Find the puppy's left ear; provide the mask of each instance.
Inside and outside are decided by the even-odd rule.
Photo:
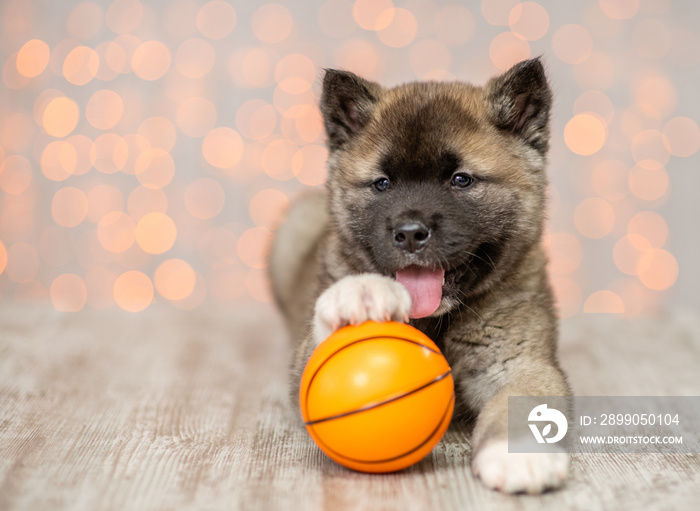
[[[492,121],[500,129],[520,137],[527,143],[544,155],[548,151],[549,139],[549,120],[552,96],[546,77],[544,68],[539,58],[519,62],[504,74],[489,81],[485,88],[486,97],[491,113]]]

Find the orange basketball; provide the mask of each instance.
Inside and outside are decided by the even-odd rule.
[[[330,458],[351,469],[366,472],[389,472],[403,469],[417,462],[427,455],[442,437],[450,422],[454,407],[454,384],[449,365],[435,344],[420,331],[408,325],[392,322],[383,323],[367,322],[357,326],[349,326],[338,330],[316,348],[307,364],[302,377],[300,391],[300,407],[307,430],[316,443]]]

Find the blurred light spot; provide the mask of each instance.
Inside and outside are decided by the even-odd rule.
[[[84,85],[91,81],[96,75],[99,69],[100,63],[99,57],[96,51],[86,46],[78,46],[71,51],[65,58],[63,66],[63,74],[67,81],[75,85]]]
[[[669,185],[669,178],[666,170],[662,167],[652,167],[647,164],[647,167],[637,164],[630,170],[628,183],[631,191],[637,198],[644,200],[653,201],[662,197],[667,193]]]
[[[102,8],[92,1],[85,1],[74,7],[68,17],[66,24],[66,28],[69,34],[73,37],[80,40],[86,40],[90,39],[98,34],[102,28],[104,15]]]
[[[131,34],[123,34],[114,39],[114,43],[118,44],[123,50],[125,57],[125,61],[124,66],[121,72],[124,73],[129,73],[133,71],[132,64],[133,55],[142,43],[141,39]]]
[[[95,92],[88,101],[85,112],[85,116],[89,123],[97,129],[106,130],[113,128],[119,121],[123,115],[124,105],[122,98],[115,91],[105,89]]]
[[[551,279],[551,283],[560,318],[567,318],[575,315],[580,310],[582,298],[580,288],[578,284],[570,278],[566,277],[555,277]]]
[[[677,102],[677,97],[674,85],[668,78],[659,73],[651,72],[637,77],[633,82],[633,91],[637,104],[641,110],[646,116],[657,119],[665,117],[671,114],[675,109]]]
[[[639,0],[599,0],[599,5],[604,14],[610,18],[615,19],[629,19],[635,16],[639,7]]]
[[[87,289],[83,280],[78,276],[74,274],[62,274],[53,280],[50,289],[50,295],[51,301],[55,309],[59,311],[72,312],[77,312],[84,308],[87,298]]]
[[[576,271],[580,266],[582,258],[582,247],[579,238],[570,233],[562,231],[563,232],[551,232],[545,239],[545,245],[549,259],[549,271],[554,275],[569,275]]]
[[[8,256],[7,251],[4,244],[3,243],[1,239],[0,241],[0,274],[2,274],[5,269],[7,265]]]
[[[5,272],[9,279],[15,282],[26,282],[32,280],[37,274],[39,270],[39,259],[35,248],[30,244],[23,242],[19,242],[10,246],[7,252],[7,262]]]
[[[188,211],[193,217],[201,219],[211,219],[220,213],[223,208],[225,201],[225,193],[223,188],[216,180],[209,178],[201,178],[192,182],[185,191],[184,198],[185,205]]]
[[[119,188],[110,184],[105,183],[93,186],[87,195],[88,205],[87,216],[90,221],[97,224],[106,214],[116,211],[123,211],[124,207],[124,199]]]
[[[166,73],[170,66],[171,60],[171,55],[167,46],[163,42],[152,40],[143,43],[137,47],[133,54],[131,61],[131,65],[134,72],[138,77],[148,81],[153,81],[159,79]]]
[[[237,252],[242,262],[252,268],[260,269],[267,267],[267,262],[266,257],[268,248],[272,238],[271,230],[260,227],[255,227],[245,231],[240,237],[237,244]]]
[[[197,13],[196,20],[197,27],[202,34],[210,39],[219,40],[224,38],[232,32],[236,26],[237,18],[235,10],[230,4],[222,0],[212,0],[201,7]]]
[[[281,180],[286,180],[292,178],[292,160],[298,149],[296,145],[290,141],[283,139],[272,142],[265,147],[261,156],[261,164],[264,171],[268,176]]]
[[[206,161],[212,166],[223,169],[230,168],[237,164],[241,159],[243,154],[244,146],[243,142],[239,134],[233,129],[226,127],[219,127],[209,132],[203,140],[202,149],[203,155]]]
[[[286,39],[290,34],[292,30],[294,21],[292,16],[287,8],[280,4],[274,3],[269,3],[258,8],[253,15],[251,26],[254,34],[262,42],[271,44],[280,42]]]
[[[176,117],[176,121],[179,128],[185,135],[196,138],[200,138],[204,136],[212,130],[216,124],[217,118],[217,111],[213,104],[207,99],[200,97],[192,97],[182,102],[177,110]]]
[[[162,188],[168,185],[173,179],[175,172],[175,164],[171,155],[167,152],[158,148],[152,148],[140,154],[135,163],[135,173],[140,183],[144,186],[150,188]]]
[[[590,112],[594,113],[601,117],[608,125],[612,122],[614,115],[614,108],[611,100],[604,93],[594,90],[593,90],[582,93],[576,100],[573,108],[574,114]]]
[[[628,180],[629,166],[625,163],[619,160],[604,160],[594,168],[592,178],[592,184],[596,193],[605,199],[615,201],[621,200],[628,195]]]
[[[571,120],[567,122],[564,131],[564,138],[566,143],[570,150],[576,154],[583,155],[590,155],[595,153],[601,149],[605,143],[607,135],[605,124],[596,116],[588,113],[576,114]]]
[[[128,149],[128,155],[124,164],[120,170],[125,174],[134,175],[136,174],[136,163],[141,156],[146,152],[150,151],[152,147],[148,139],[142,135],[131,133],[133,134],[128,134],[123,138],[127,145]]]
[[[174,222],[168,215],[158,212],[152,212],[141,217],[136,226],[136,240],[139,245],[146,253],[153,254],[160,254],[169,250],[173,245],[177,236],[177,229]]]
[[[58,190],[54,195],[51,206],[52,216],[56,223],[64,227],[74,227],[80,224],[86,217],[88,210],[88,199],[83,191],[74,187],[65,187]]]
[[[2,131],[1,142],[7,152],[24,153],[30,148],[35,138],[37,130],[31,116],[24,112],[17,112],[4,118],[4,125]]]
[[[100,66],[96,75],[96,78],[103,81],[109,81],[114,79],[122,73],[126,67],[127,61],[126,53],[123,47],[116,42],[108,41],[104,41],[97,46],[96,51],[100,60]]]
[[[489,52],[491,60],[496,67],[501,70],[506,70],[515,64],[523,60],[530,58],[530,47],[528,42],[519,37],[512,32],[503,32],[495,37],[490,43]]]
[[[380,67],[380,58],[375,48],[370,42],[363,39],[351,39],[342,43],[336,51],[334,60],[337,67],[342,69],[346,69],[365,77],[376,78]]]
[[[119,171],[124,167],[129,156],[129,147],[126,141],[118,135],[113,133],[106,133],[101,135],[94,141],[95,155],[94,167],[99,171],[106,174],[112,174]]]
[[[554,34],[552,40],[553,49],[558,58],[564,62],[570,64],[579,64],[585,61],[591,55],[592,49],[592,38],[587,29],[579,25],[573,24],[568,24],[560,27]]]
[[[129,249],[133,244],[135,240],[135,222],[130,216],[120,211],[115,211],[105,214],[97,225],[97,238],[100,244],[105,250],[115,253],[122,253]]]
[[[78,153],[74,145],[65,141],[54,141],[47,145],[41,155],[40,163],[43,175],[49,179],[56,181],[62,181],[68,178],[74,172],[77,167],[78,159]]]
[[[108,27],[113,31],[120,34],[124,34],[133,31],[141,23],[143,16],[143,5],[137,0],[114,0],[106,12],[105,20]]]
[[[309,143],[317,141],[323,135],[323,122],[319,110],[314,106],[301,105],[286,112],[282,119],[281,126],[285,138],[293,138],[295,134],[291,131],[294,130],[296,135],[300,138],[299,142],[304,143]]]
[[[641,211],[632,217],[628,223],[627,228],[627,233],[642,236],[647,239],[652,248],[661,248],[666,242],[668,235],[668,228],[665,220],[661,215],[653,211]]]
[[[682,157],[689,157],[696,153],[700,147],[700,130],[697,124],[694,120],[687,117],[674,117],[667,122],[663,128],[664,142],[668,151],[675,156]]]
[[[353,16],[357,24],[362,28],[366,30],[373,30],[377,31],[386,28],[392,21],[395,10],[392,0],[355,0],[353,7]]]
[[[226,302],[235,300],[241,297],[245,289],[245,281],[246,273],[240,268],[231,267],[222,269],[212,269],[208,272],[207,279],[208,288],[213,298],[217,300]]]
[[[278,85],[273,92],[273,103],[277,111],[285,115],[295,115],[302,110],[299,110],[305,106],[314,106],[315,99],[312,89],[300,94],[292,94],[284,91]]]
[[[639,269],[639,263],[643,254],[652,248],[648,240],[644,237],[638,234],[627,234],[618,240],[613,247],[613,260],[617,268],[622,272],[629,275],[638,275]]]
[[[481,5],[481,12],[484,18],[489,24],[497,26],[507,26],[509,22],[509,17],[510,13],[519,2],[519,0],[482,0]]]
[[[625,308],[622,299],[615,292],[608,290],[601,290],[590,295],[586,300],[583,306],[583,313],[625,313]]]
[[[605,200],[601,198],[594,197],[583,200],[575,209],[574,220],[576,226],[580,233],[589,238],[596,239],[602,238],[611,232],[615,222],[615,212],[611,205]]]
[[[34,103],[33,112],[33,119],[38,126],[43,126],[43,116],[46,108],[53,99],[65,96],[61,91],[54,89],[46,89],[39,93]]]
[[[510,12],[508,18],[508,24],[511,30],[517,35],[528,41],[533,41],[542,38],[547,32],[550,22],[548,12],[543,6],[536,2],[526,1],[515,5]]]
[[[248,271],[245,281],[246,288],[251,297],[260,302],[265,303],[272,303],[273,299],[272,293],[270,287],[270,283],[265,270],[257,269],[252,269]]]
[[[341,39],[350,36],[355,30],[356,26],[353,19],[353,2],[350,0],[328,0],[318,9],[318,23],[325,36]]]
[[[106,309],[111,308],[114,304],[113,290],[117,275],[114,271],[104,267],[92,267],[85,273],[85,283],[87,291],[87,305],[92,308],[97,309]]]
[[[5,61],[2,72],[2,80],[6,87],[10,89],[16,90],[24,88],[30,83],[31,79],[26,77],[19,73],[17,66],[17,54],[14,54]]]
[[[633,37],[634,45],[638,53],[643,57],[650,59],[657,59],[663,57],[669,52],[671,45],[671,36],[669,31],[665,24],[658,20],[654,19],[647,19],[638,23],[634,28]]]
[[[32,235],[34,231],[36,222],[35,223],[36,194],[32,193],[16,195],[7,194],[0,201],[0,234],[8,241],[19,239],[25,239]]]
[[[168,3],[163,16],[163,25],[167,34],[176,39],[184,39],[192,36],[197,32],[196,21],[200,5],[193,0],[177,0]]]
[[[113,289],[114,299],[118,306],[124,310],[131,312],[138,312],[147,308],[150,304],[153,298],[154,294],[153,284],[147,275],[139,271],[131,270],[122,274],[115,280]]]
[[[239,132],[246,137],[255,140],[263,140],[270,136],[273,132],[277,122],[277,113],[273,106],[261,99],[252,99],[242,104],[238,109],[236,113],[236,126]]]
[[[253,48],[255,49],[240,50],[233,53],[228,62],[228,72],[235,84],[244,88],[255,88],[268,86],[273,83],[272,70],[272,61],[277,58],[266,48]]]
[[[32,167],[30,162],[26,157],[19,155],[11,155],[4,160],[0,166],[0,188],[6,193],[13,195],[18,195],[23,193],[29,186],[32,180]]]
[[[238,261],[237,252],[237,245],[238,237],[236,233],[245,231],[245,228],[241,226],[235,226],[236,234],[229,228],[214,228],[206,230],[197,242],[197,246],[198,252],[202,260],[210,267],[219,269],[224,268],[236,263]]]
[[[583,89],[591,89],[604,90],[610,87],[613,83],[615,75],[615,67],[610,57],[603,53],[594,52],[585,60],[575,65],[574,70],[574,75],[577,82]]]
[[[137,220],[149,213],[154,212],[164,213],[167,211],[168,201],[166,193],[162,190],[149,188],[142,186],[137,186],[129,195],[127,202],[127,209],[132,218]]]
[[[205,278],[199,273],[195,271],[194,273],[195,277],[195,284],[192,292],[184,299],[172,302],[172,305],[179,309],[186,310],[192,310],[200,306],[204,301],[207,295],[207,290]]]
[[[308,186],[317,186],[325,182],[327,173],[326,170],[326,162],[328,158],[328,151],[325,146],[312,144],[301,147],[295,154],[292,160],[292,172],[299,182]]]
[[[17,71],[22,75],[29,78],[35,77],[41,74],[48,65],[50,57],[50,48],[45,42],[37,39],[32,39],[25,43],[19,51],[16,58],[16,63]]]
[[[195,273],[190,264],[180,259],[169,259],[160,264],[156,270],[154,276],[154,284],[159,293],[166,299],[176,301],[185,299],[192,293],[195,287],[196,279]]]
[[[58,76],[63,76],[63,68],[65,60],[69,53],[74,49],[82,45],[81,43],[74,39],[71,38],[62,40],[52,47],[49,63],[49,66],[54,74]]]
[[[622,277],[614,282],[610,287],[622,298],[625,308],[625,316],[632,317],[657,313],[659,309],[659,293],[651,290],[643,285],[636,278]]]
[[[476,26],[476,22],[472,13],[467,7],[457,4],[452,4],[441,8],[435,15],[433,21],[433,29],[436,36],[442,43],[454,47],[463,45],[470,41],[474,36]]]
[[[668,161],[670,157],[667,147],[668,143],[665,136],[659,130],[644,130],[636,135],[632,141],[631,150],[632,156],[639,165],[645,167],[656,167],[665,165]]]
[[[169,119],[159,116],[155,116],[148,118],[141,122],[138,128],[137,133],[148,140],[152,147],[156,147],[164,150],[168,152],[172,150],[177,139],[177,132],[175,127]]]
[[[409,51],[409,63],[413,71],[418,78],[425,80],[437,80],[443,78],[448,72],[451,62],[451,55],[449,49],[442,43],[438,41],[429,39],[423,39],[412,45]]]
[[[175,66],[179,73],[187,78],[198,79],[203,77],[210,72],[214,65],[216,56],[213,48],[210,43],[202,39],[194,38],[183,42],[178,48],[175,55]]]
[[[304,55],[298,54],[290,54],[281,59],[278,63],[275,69],[275,79],[282,90],[291,94],[301,94],[311,89],[316,77],[316,69],[312,61]]]
[[[282,213],[289,207],[289,199],[285,193],[276,189],[265,189],[254,195],[250,202],[249,210],[251,218],[257,226],[269,229],[276,228],[282,217]]]
[[[380,19],[387,17],[392,17],[391,22],[384,28],[377,32],[378,37],[382,43],[393,48],[401,48],[406,46],[414,40],[417,34],[418,26],[416,19],[410,11],[402,8],[385,11],[380,15]]]
[[[639,262],[639,280],[648,288],[657,291],[662,291],[668,289],[676,282],[679,271],[678,263],[673,255],[664,249],[651,249],[643,254]]]
[[[59,138],[65,137],[73,131],[77,125],[79,118],[79,108],[75,101],[66,97],[58,97],[51,100],[44,111],[42,122],[44,130],[50,135]]]

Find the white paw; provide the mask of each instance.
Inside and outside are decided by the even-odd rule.
[[[472,468],[474,473],[487,487],[508,493],[526,492],[532,494],[560,486],[567,476],[570,458],[566,452],[550,453],[508,453],[508,440],[499,440],[486,445],[477,452],[472,462]]]
[[[391,278],[376,274],[362,274],[343,278],[327,289],[316,301],[313,328],[314,341],[318,344],[328,337],[334,331],[344,326],[352,324],[359,324],[369,320],[378,321],[392,321],[408,322],[411,308],[411,298],[405,287]]]

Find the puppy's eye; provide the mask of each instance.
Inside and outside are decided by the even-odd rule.
[[[460,188],[465,188],[469,186],[474,182],[474,178],[469,175],[465,173],[457,173],[452,177],[451,184],[452,186]]]
[[[389,180],[386,178],[381,178],[374,181],[373,185],[375,189],[381,192],[386,191],[389,187]]]

